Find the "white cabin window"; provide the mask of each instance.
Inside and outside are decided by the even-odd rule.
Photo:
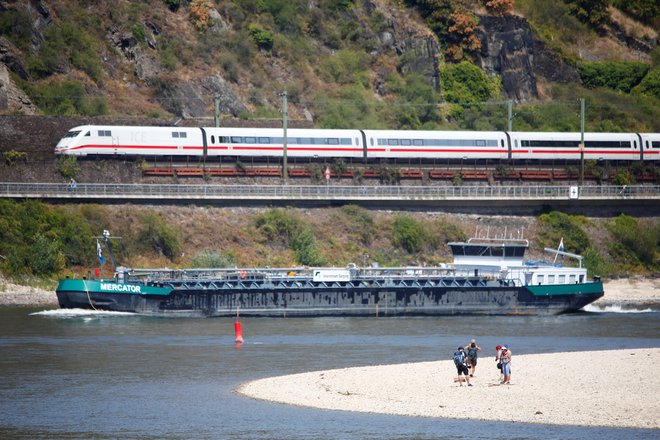
[[[537,279],[538,284],[543,284],[544,282],[544,275],[539,275],[538,274]]]
[[[569,277],[569,283],[571,284],[575,284],[576,282],[576,276],[575,274],[571,274]]]
[[[558,284],[565,284],[566,282],[566,276],[564,275],[559,275],[558,278]]]
[[[554,284],[555,282],[555,275],[548,275],[548,284]]]

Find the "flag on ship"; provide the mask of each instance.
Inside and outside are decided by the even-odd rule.
[[[99,241],[97,239],[97,254],[101,265],[103,265],[105,261],[105,259],[102,255],[102,248]]]
[[[564,251],[564,249],[563,236],[560,241],[560,243],[558,247],[558,251]]]

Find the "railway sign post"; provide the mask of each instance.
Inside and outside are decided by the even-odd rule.
[[[287,94],[286,90],[282,93],[283,101],[282,113],[283,121],[283,175],[284,183],[286,184],[288,180],[288,175],[287,144]]]

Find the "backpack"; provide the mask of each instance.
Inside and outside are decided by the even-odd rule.
[[[467,352],[467,356],[472,360],[478,359],[477,358],[477,348],[475,347],[470,347]]]
[[[459,365],[463,364],[464,358],[464,353],[460,351],[456,351],[453,355],[453,360],[456,366],[461,366]]]

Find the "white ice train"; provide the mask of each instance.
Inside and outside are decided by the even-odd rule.
[[[287,157],[309,159],[403,160],[452,160],[575,161],[581,159],[581,133],[546,132],[459,131],[368,130],[287,129]],[[55,154],[86,156],[130,155],[135,156],[185,156],[243,158],[282,158],[284,141],[282,129],[206,127],[104,126],[88,125],[73,128],[59,141],[55,149]],[[584,160],[655,161],[660,160],[660,133],[584,133]]]

